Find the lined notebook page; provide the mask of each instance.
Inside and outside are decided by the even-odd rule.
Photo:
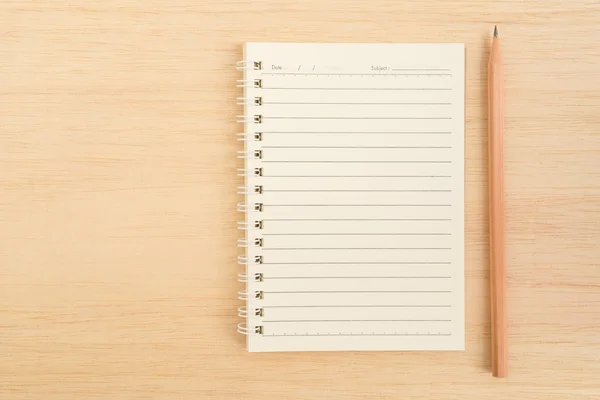
[[[244,59],[260,62],[261,70],[247,70],[245,96],[250,102],[245,108],[247,141],[246,146],[247,189],[248,291],[248,327],[261,330],[248,336],[248,351],[406,350],[459,350],[464,348],[464,49],[462,44],[317,44],[247,43]]]

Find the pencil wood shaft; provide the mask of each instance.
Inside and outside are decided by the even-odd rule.
[[[489,219],[490,241],[491,324],[492,338],[492,375],[498,377],[506,377],[508,372],[507,359],[507,324],[506,301],[506,270],[505,247],[504,194],[504,100],[503,88],[504,73],[499,38],[495,36],[493,40],[488,69],[488,85],[489,155]]]

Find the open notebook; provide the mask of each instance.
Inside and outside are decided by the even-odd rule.
[[[238,227],[246,232],[239,244],[245,251],[238,261],[246,268],[239,279],[247,284],[239,297],[247,303],[238,312],[245,320],[237,330],[247,335],[248,351],[419,350],[464,350],[464,46],[460,44],[353,44],[247,43],[238,69],[245,72],[238,86],[243,88],[243,132],[244,186],[239,187],[246,200],[238,205],[246,219]]]

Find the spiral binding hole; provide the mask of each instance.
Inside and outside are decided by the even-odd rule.
[[[261,194],[263,193],[263,186],[261,185],[256,185],[254,188],[254,193]]]
[[[255,150],[253,154],[254,154],[254,158],[258,159],[262,159],[263,154],[262,151],[263,150]]]
[[[263,228],[263,221],[254,221],[254,228],[261,229]]]
[[[255,97],[254,100],[254,105],[261,106],[262,104],[262,97]]]
[[[261,282],[263,281],[264,277],[262,273],[255,273],[254,276],[254,281],[257,282]]]
[[[258,247],[262,247],[263,245],[263,239],[261,238],[256,238],[254,241],[254,245]]]
[[[257,141],[262,141],[262,133],[255,133],[254,136],[254,140]]]
[[[257,88],[262,88],[262,80],[260,79],[255,79],[254,82],[254,87]]]
[[[254,259],[254,263],[257,264],[262,264],[263,262],[263,257],[259,255],[260,256],[255,256]]]
[[[262,122],[262,115],[254,115],[253,118],[253,122],[257,124],[263,123]]]
[[[263,169],[261,168],[255,168],[254,171],[254,176],[263,176]]]
[[[262,299],[260,300],[264,299],[264,292],[262,291],[255,291],[254,294],[254,298],[257,299]]]
[[[263,210],[263,204],[261,203],[255,203],[254,206],[254,211],[257,211],[262,212]]]

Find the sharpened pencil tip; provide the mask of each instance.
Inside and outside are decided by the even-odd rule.
[[[494,31],[494,37],[498,37],[498,32],[497,27],[495,24]]]

